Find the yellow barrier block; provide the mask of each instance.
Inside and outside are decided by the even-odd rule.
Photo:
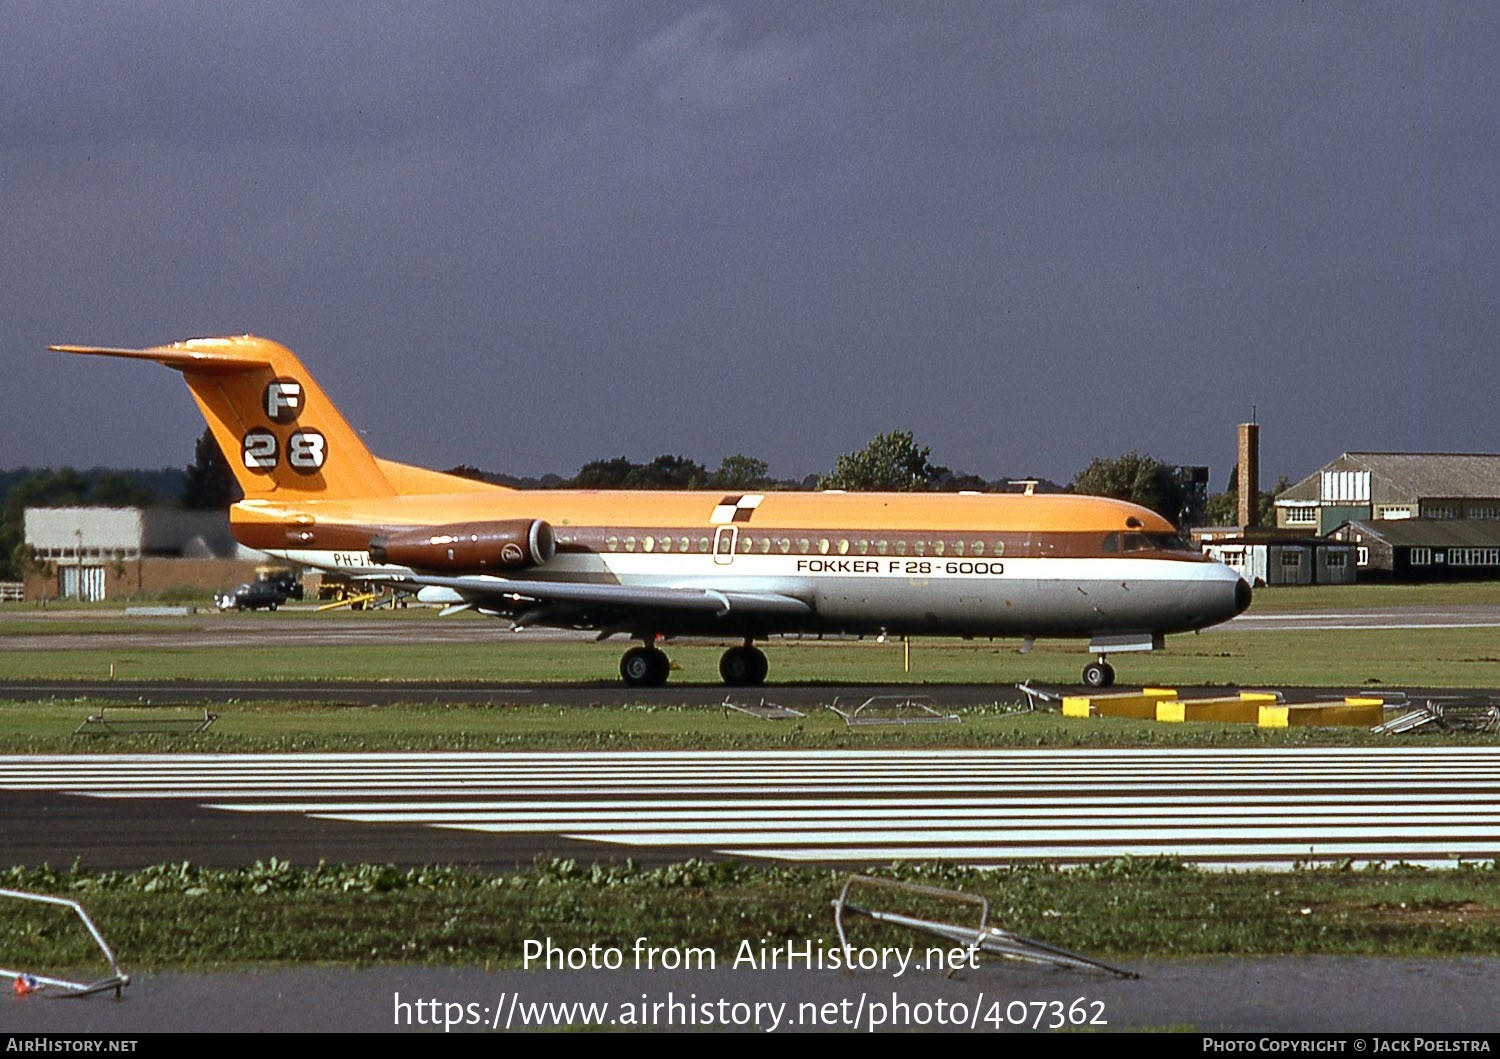
[[[1266,703],[1277,703],[1281,701],[1281,695],[1271,692],[1250,692],[1242,691],[1239,696],[1240,700],[1245,702]]]
[[[1063,698],[1062,711],[1064,716],[1073,717],[1106,716],[1155,719],[1155,704],[1165,699],[1176,698],[1176,689],[1148,688],[1139,693],[1107,693],[1083,696],[1067,696]]]
[[[1066,717],[1089,717],[1093,715],[1091,698],[1087,696],[1064,696],[1062,703],[1062,714]]]
[[[1141,694],[1089,696],[1093,715],[1102,716],[1154,720],[1157,714],[1157,707],[1163,701],[1160,696]]]
[[[1385,704],[1383,698],[1371,697],[1364,697],[1346,696],[1344,701],[1347,706],[1379,706],[1383,709]]]
[[[1182,700],[1174,703],[1162,703],[1157,712],[1157,720],[1164,722],[1194,721],[1201,722],[1248,724],[1258,723],[1262,703],[1245,700],[1240,696]]]
[[[1354,705],[1336,703],[1318,704],[1305,704],[1290,706],[1261,706],[1258,724],[1263,727],[1372,727],[1383,722],[1384,709],[1382,703]]]

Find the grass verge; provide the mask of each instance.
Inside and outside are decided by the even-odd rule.
[[[181,863],[128,874],[17,868],[0,874],[0,886],[67,895],[84,904],[128,970],[194,970],[274,964],[517,966],[526,941],[549,939],[558,947],[616,947],[629,956],[640,938],[650,947],[712,949],[719,967],[729,966],[748,941],[753,951],[807,941],[829,949],[837,945],[830,908],[845,875],[824,869],[694,861],[653,868],[554,861],[509,874],[479,875],[444,867],[405,871],[386,866],[297,867],[275,860],[236,870],[208,870]],[[1227,955],[1500,956],[1500,871],[1491,863],[1435,872],[1404,866],[1305,869],[1278,873],[1204,872],[1171,860],[1123,860],[1070,870],[1033,866],[984,871],[947,866],[897,865],[881,874],[989,897],[992,922],[1015,932],[1113,961]],[[71,915],[0,901],[0,960],[5,966],[38,969],[87,966],[94,951]],[[850,936],[855,945],[927,946],[927,937],[859,921]],[[973,911],[897,899],[881,906],[973,924]]]

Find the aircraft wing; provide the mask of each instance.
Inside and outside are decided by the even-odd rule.
[[[715,589],[689,586],[671,587],[641,586],[601,583],[511,579],[484,575],[452,577],[405,574],[392,576],[392,580],[405,584],[450,589],[473,607],[517,610],[531,604],[557,604],[570,607],[631,612],[687,612],[724,618],[730,615],[791,618],[813,614],[813,607],[802,599],[782,593]]]

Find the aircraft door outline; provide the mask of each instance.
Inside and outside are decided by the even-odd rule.
[[[723,566],[732,564],[737,543],[738,527],[731,525],[722,525],[716,528],[713,543],[713,556],[715,564]]]

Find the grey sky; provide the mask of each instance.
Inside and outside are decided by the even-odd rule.
[[[1035,473],[1066,480],[1093,456],[1139,449],[1172,462],[1210,463],[1218,491],[1234,459],[1234,425],[1259,407],[1265,479],[1302,476],[1346,449],[1500,450],[1500,297],[1500,8],[1483,3],[1025,4],[797,3],[83,4],[6,0],[0,46],[1,465],[183,465],[202,424],[180,380],[160,368],[47,354],[48,342],[143,344],[251,330],[294,348],[381,455],[426,465],[569,474],[589,458],[681,453],[711,464],[738,450],[767,459],[779,477],[821,470],[880,431],[911,428],[939,462],[984,475]]]

